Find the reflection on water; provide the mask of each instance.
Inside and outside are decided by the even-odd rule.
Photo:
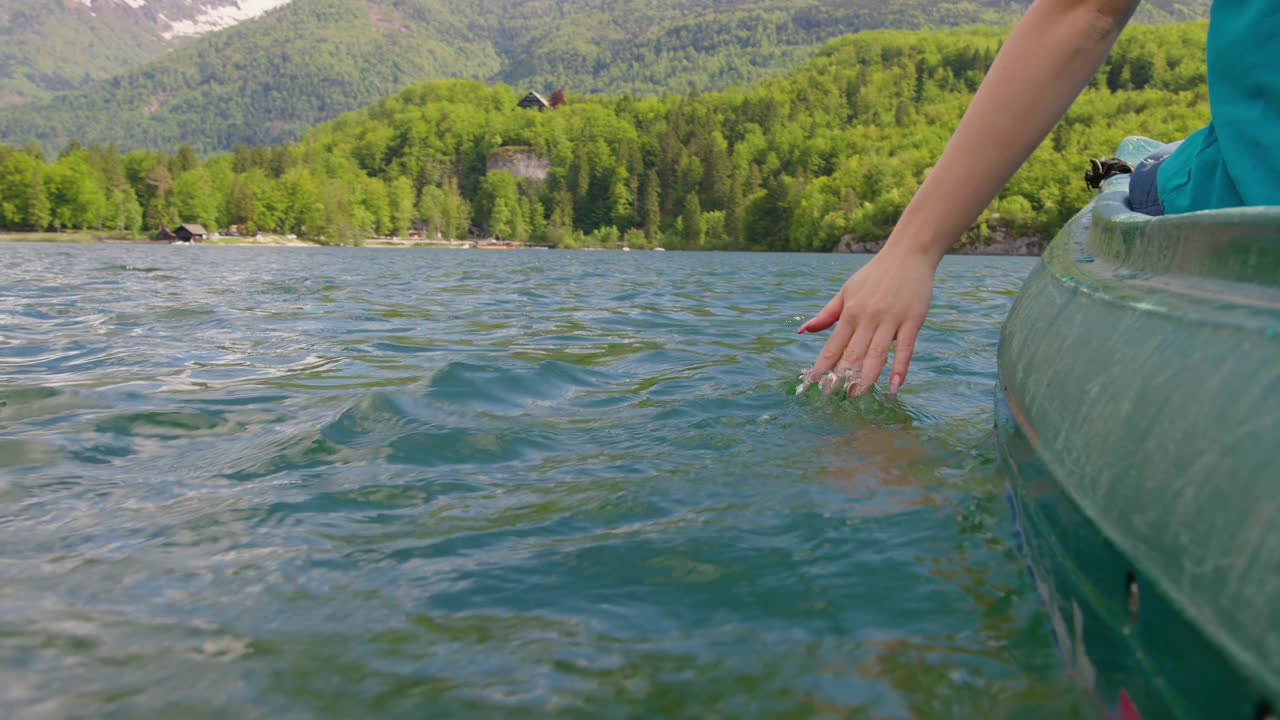
[[[367,716],[976,717],[1089,716],[1066,682],[1020,561],[987,447],[998,326],[1030,260],[948,258],[908,386],[896,400],[875,393],[849,402],[793,392],[795,374],[809,363],[822,342],[793,332],[862,259],[728,254],[405,251],[335,249],[6,245],[0,292],[0,602],[0,703],[18,717],[338,717]]]

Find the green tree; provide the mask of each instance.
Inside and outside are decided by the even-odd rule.
[[[299,168],[288,171],[281,180],[283,191],[283,203],[281,225],[286,231],[300,235],[313,234],[321,230],[320,225],[325,216],[325,208],[320,201],[320,187],[312,175],[306,168]]]
[[[658,176],[655,170],[650,170],[647,175],[644,186],[644,199],[642,204],[643,222],[646,237],[651,240],[655,240],[659,237],[661,221],[661,202]]]
[[[179,149],[178,153],[171,159],[170,170],[175,177],[195,169],[199,165],[199,161],[192,147],[188,144],[183,144]]]
[[[724,210],[728,204],[732,179],[732,165],[728,150],[728,145],[720,131],[714,131],[707,142],[702,167],[702,175],[701,196],[706,199],[706,208],[711,211]]]
[[[558,246],[567,246],[571,241],[574,234],[573,199],[568,190],[564,190],[554,196],[551,213],[548,224],[547,239],[551,244]]]
[[[517,229],[520,215],[516,178],[504,170],[496,170],[486,174],[482,182],[477,203],[477,216],[493,235],[500,238],[511,238]]]
[[[216,228],[218,202],[209,173],[202,167],[194,167],[178,176],[173,182],[171,190],[170,209],[173,219],[180,223],[197,223],[211,230]]]
[[[690,193],[684,204],[684,211],[682,216],[683,238],[686,247],[693,249],[700,248],[705,238],[705,229],[700,202],[696,194]]]
[[[33,188],[33,176],[40,171],[42,163],[23,153],[10,153],[6,155],[0,155],[0,227],[17,229],[28,227]],[[43,195],[43,182],[38,182],[40,191]]]
[[[120,232],[128,231],[135,232],[141,229],[143,218],[142,209],[131,186],[126,183],[108,191],[105,207],[105,215],[107,224],[112,228]]]
[[[170,223],[169,192],[172,185],[172,178],[166,166],[157,162],[145,175],[144,185],[147,189],[144,218],[145,226],[154,229],[166,228]]]
[[[414,191],[412,183],[407,177],[401,176],[392,180],[389,192],[389,219],[390,223],[389,234],[397,236],[402,236],[407,234],[413,223],[415,214]]]
[[[418,214],[428,235],[456,239],[467,237],[471,216],[471,209],[461,194],[455,179],[448,177],[442,186],[429,186],[423,189],[418,206]]]
[[[65,152],[48,170],[45,179],[53,225],[58,228],[101,229],[104,212],[104,194],[84,151]]]
[[[359,193],[358,198],[359,206],[355,215],[361,220],[355,224],[364,234],[375,234],[380,236],[390,234],[391,220],[391,209],[386,184],[381,180],[365,177],[358,183]]]
[[[253,225],[256,230],[257,225],[259,204],[255,184],[247,175],[238,175],[233,183],[229,198],[228,216],[230,224],[240,226]]]
[[[41,230],[48,227],[52,219],[52,212],[45,187],[41,165],[38,161],[32,168],[26,216],[26,226],[33,230]]]

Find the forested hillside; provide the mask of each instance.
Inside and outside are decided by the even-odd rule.
[[[860,241],[883,239],[936,158],[1000,45],[1003,29],[969,29],[943,32],[878,31],[836,40],[791,74],[743,90],[650,98],[569,96],[567,106],[542,113],[515,108],[520,93],[507,86],[487,87],[476,80],[423,83],[307,132],[298,144],[269,149],[245,147],[203,161],[188,147],[173,155],[73,144],[48,161],[37,147],[0,148],[0,226],[19,229],[59,227],[138,229],[193,221],[215,228],[237,225],[241,231],[274,230],[345,243],[422,228],[427,235],[465,237],[469,229],[505,238],[563,246],[618,244],[680,248],[828,251],[846,234]],[[1125,134],[1180,138],[1208,120],[1204,57],[1204,22],[1157,27],[1131,27],[1078,103],[962,242],[982,242],[994,230],[1047,237],[1089,198],[1081,178],[1088,157],[1108,154]],[[550,161],[549,178],[537,183],[486,166],[499,153],[534,153]]]
[[[43,100],[54,94],[84,87],[115,72],[130,68],[161,55],[166,50],[163,38],[150,34],[120,13],[94,17],[82,6],[65,7],[60,3],[34,3],[29,0],[0,0],[0,108],[10,108],[32,100]],[[55,48],[63,48],[64,52],[51,52]]]
[[[87,143],[114,142],[123,149],[174,150],[185,142],[201,153],[229,149],[238,142],[262,146],[295,140],[306,127],[369,104],[408,85],[430,79],[471,78],[547,92],[560,87],[572,94],[681,94],[745,85],[793,69],[833,37],[870,28],[940,28],[966,24],[1010,22],[1027,5],[1026,0],[577,0],[507,0],[500,7],[476,0],[298,0],[266,16],[198,40],[145,66],[43,104],[0,114],[0,140],[21,144],[33,139],[51,150],[75,138]],[[1158,21],[1204,17],[1209,0],[1153,0],[1144,4],[1141,18]]]
[[[88,86],[96,81],[143,64],[182,44],[188,39],[256,15],[290,0],[0,0],[0,108],[8,108]]]

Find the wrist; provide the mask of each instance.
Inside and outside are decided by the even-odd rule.
[[[937,233],[933,227],[917,227],[904,216],[895,227],[881,252],[891,257],[914,262],[927,262],[932,270],[939,264],[954,240]]]

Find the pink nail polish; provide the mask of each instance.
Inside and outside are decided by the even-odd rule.
[[[902,383],[902,379],[900,375],[895,373],[891,375],[889,391],[889,395],[895,395],[898,391]]]

